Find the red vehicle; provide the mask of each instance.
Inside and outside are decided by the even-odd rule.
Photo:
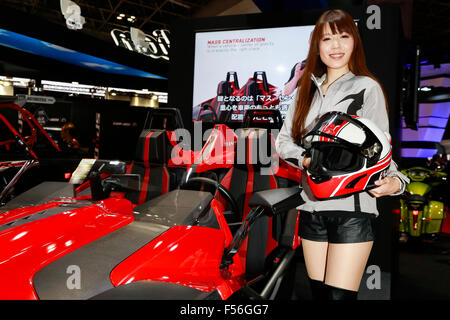
[[[127,193],[142,189],[141,176],[127,172],[126,164],[120,161],[84,160],[74,174],[73,181],[86,175],[91,187],[74,197],[74,185],[61,182],[46,182],[13,199],[0,209],[0,299],[227,299],[235,297],[262,298],[268,299],[277,297],[285,285],[292,285],[292,258],[300,240],[297,235],[298,220],[296,208],[301,202],[299,186],[289,187],[287,181],[294,176],[286,167],[277,171],[273,165],[257,160],[229,167],[230,171],[219,180],[212,179],[218,170],[227,168],[212,161],[221,136],[217,134],[215,140],[209,140],[186,172],[180,185],[138,205],[127,199]],[[168,158],[170,146],[161,146],[164,130],[154,130],[143,145],[144,150],[161,150],[157,155],[149,155],[148,161],[155,163]],[[245,130],[236,139],[244,139],[246,146],[259,145],[266,129]],[[246,191],[236,198],[233,174],[241,173],[247,169],[247,180],[260,183],[246,183]],[[201,190],[192,190],[196,184],[200,184]],[[216,132],[227,129],[221,125]],[[250,160],[255,158],[255,154],[248,154]],[[269,188],[260,187],[268,181]]]
[[[0,141],[0,151],[5,152],[9,155],[14,154],[13,157],[19,156],[24,157],[20,160],[15,159],[11,160],[6,160],[6,153],[3,153],[0,161],[0,172],[3,176],[4,181],[10,180],[0,190],[0,205],[8,200],[11,195],[13,187],[23,174],[31,168],[39,165],[38,155],[34,152],[33,148],[36,142],[38,134],[42,135],[49,143],[53,150],[60,152],[61,150],[54,140],[48,134],[31,113],[27,110],[17,105],[11,101],[0,101],[0,122],[5,126],[0,128],[7,131],[2,131],[2,136],[4,133],[5,140]],[[26,128],[29,133],[28,135],[23,135],[10,123],[6,117],[1,113],[6,110],[17,111],[20,115]],[[5,178],[9,171],[15,171],[9,180]]]

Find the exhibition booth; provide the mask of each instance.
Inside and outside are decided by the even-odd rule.
[[[0,299],[211,299],[269,299],[308,300],[305,272],[297,268],[302,256],[297,207],[304,202],[299,194],[302,170],[276,154],[275,141],[297,92],[296,68],[304,68],[315,23],[325,10],[274,12],[173,20],[170,30],[156,30],[150,36],[137,29],[113,29],[110,43],[30,16],[25,24],[17,23],[20,12],[9,9],[0,11],[0,121],[0,175],[0,212],[5,218],[0,226],[0,241],[9,249],[0,254]],[[447,160],[446,146],[439,143],[448,138],[449,95],[426,97],[426,87],[446,87],[448,80],[439,78],[420,61],[419,50],[413,58],[404,56],[405,47],[399,8],[393,5],[342,7],[353,17],[361,36],[368,68],[383,86],[387,99],[392,155],[400,170],[427,165],[436,153]],[[450,225],[446,218],[447,200],[435,199],[428,204],[425,193],[414,198],[423,202],[412,209],[410,199],[400,195],[376,199],[379,216],[373,221],[375,241],[364,271],[358,293],[358,300],[390,300],[398,272],[398,241],[401,233],[414,238],[413,229],[434,235],[450,232]],[[407,225],[409,211],[424,215]],[[362,108],[359,96],[353,96],[355,113]],[[421,176],[447,171],[429,167]],[[83,277],[79,278],[66,278],[80,271]],[[431,205],[442,206],[432,215]]]

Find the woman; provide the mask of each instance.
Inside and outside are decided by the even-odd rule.
[[[292,103],[288,111],[282,128],[276,140],[276,148],[279,155],[303,170],[309,166],[310,159],[303,156],[304,150],[300,147],[301,137],[312,128],[320,116],[329,111],[340,111],[370,119],[383,131],[389,132],[386,98],[380,84],[367,69],[361,40],[356,25],[349,14],[341,10],[329,10],[321,15],[312,33],[309,52],[304,72],[299,84],[296,98]],[[307,272],[310,279],[313,298],[344,299],[356,299],[360,283],[374,241],[371,220],[378,215],[375,198],[387,195],[397,195],[403,193],[408,179],[397,170],[396,164],[392,163],[385,178],[376,181],[377,187],[369,191],[339,199],[332,199],[320,201],[314,198],[307,185],[306,180],[302,180],[304,204],[298,208],[300,212],[300,233]]]
[[[61,138],[62,140],[60,144],[61,150],[66,153],[75,156],[82,156],[85,152],[86,154],[86,150],[82,149],[79,142],[75,137],[76,128],[74,124],[72,123],[67,123],[61,127]]]
[[[76,138],[74,137],[74,133],[76,129],[74,124],[72,123],[67,123],[61,127],[61,137],[64,143],[64,148],[70,150],[75,149],[79,149],[80,145]]]

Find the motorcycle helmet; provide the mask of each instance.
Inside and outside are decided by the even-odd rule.
[[[306,150],[305,155],[311,157],[311,162],[306,172],[308,184],[312,192],[317,199],[339,198],[370,189],[376,186],[374,182],[384,176],[390,164],[392,154],[391,150],[390,135],[379,129],[371,120],[350,115],[345,113],[332,111],[323,115],[313,129],[302,138],[302,147]]]

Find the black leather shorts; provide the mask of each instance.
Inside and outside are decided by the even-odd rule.
[[[353,214],[346,215],[341,213],[336,215],[330,214],[322,214],[319,212],[312,213],[304,211],[300,211],[299,228],[299,233],[300,237],[307,240],[334,243],[353,243],[373,241],[375,240],[373,224],[375,216],[371,214],[362,214],[358,217]]]

